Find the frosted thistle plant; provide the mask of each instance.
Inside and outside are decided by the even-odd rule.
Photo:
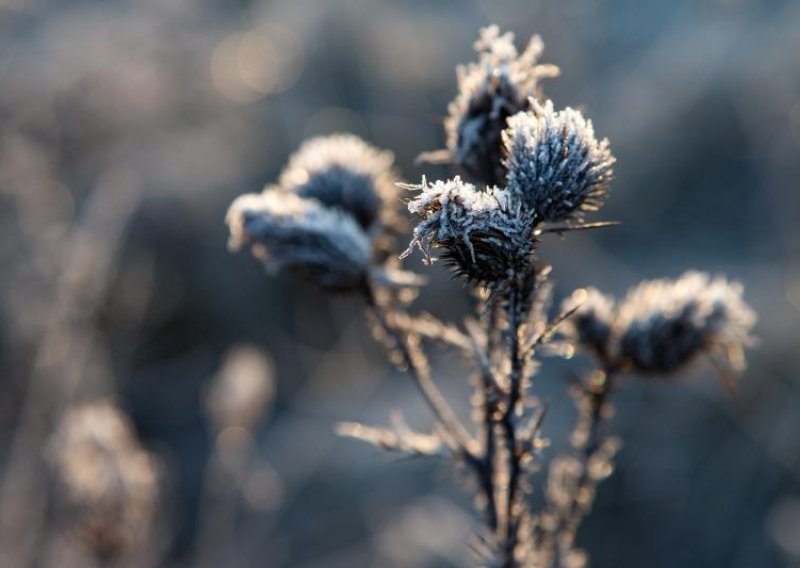
[[[246,194],[236,199],[230,207],[226,218],[231,234],[228,246],[234,251],[244,246],[251,246],[254,255],[262,260],[267,268],[273,271],[283,268],[294,270],[326,288],[341,290],[348,290],[362,285],[365,280],[372,251],[369,239],[352,216],[337,209],[327,209],[318,200],[305,198],[267,188],[262,194]]]
[[[392,167],[394,159],[390,151],[380,150],[351,134],[335,134],[328,136],[320,136],[306,141],[290,159],[278,182],[279,189],[307,198],[317,199],[324,207],[340,209],[353,216],[364,231],[375,229],[379,223],[390,224],[396,222],[395,209],[388,206],[396,198],[395,177]]]
[[[506,128],[508,117],[528,108],[531,98],[538,96],[540,80],[559,76],[559,67],[537,63],[545,47],[539,36],[533,36],[521,54],[514,45],[514,34],[510,32],[501,34],[498,26],[490,26],[482,29],[474,46],[479,61],[457,66],[458,94],[448,107],[448,115],[444,122],[446,141],[445,160],[453,164],[457,172],[472,182],[492,186],[505,184],[505,167],[503,163],[501,132]],[[431,153],[421,157],[436,159],[441,153]]]
[[[407,256],[415,246],[430,260],[429,250],[432,245],[442,251],[442,257],[452,264],[458,273],[473,281],[487,283],[506,280],[519,273],[523,273],[531,262],[535,241],[534,236],[535,216],[524,214],[506,189],[490,188],[481,191],[457,177],[448,181],[440,181],[430,184],[425,180],[420,185],[407,187],[421,191],[408,204],[409,211],[422,219],[413,231],[413,239],[403,256]]]
[[[571,108],[555,111],[551,100],[541,105],[531,100],[531,110],[514,115],[508,121],[508,128],[502,132],[506,158],[508,190],[516,195],[544,221],[555,222],[580,219],[583,211],[597,211],[605,199],[612,176],[615,159],[611,154],[608,139],[597,140],[591,121],[584,118],[581,113]]]
[[[417,221],[402,260],[418,248],[429,265],[435,255],[453,266],[478,299],[475,313],[462,326],[411,312],[409,305],[423,283],[394,267],[376,241],[396,214],[389,184],[391,159],[348,136],[309,141],[291,160],[276,189],[236,199],[228,214],[232,248],[250,245],[269,268],[289,267],[328,287],[361,295],[376,338],[388,349],[390,360],[409,375],[436,420],[432,432],[418,432],[397,417],[386,427],[347,422],[337,432],[399,454],[448,460],[468,474],[484,524],[473,544],[477,565],[501,568],[578,568],[586,564],[590,554],[574,547],[579,526],[591,509],[599,483],[611,474],[621,441],[607,433],[618,375],[634,372],[650,375],[673,374],[705,355],[720,358],[734,370],[740,369],[755,317],[742,298],[741,286],[698,273],[688,273],[676,281],[643,282],[620,303],[592,288],[571,294],[556,317],[550,317],[550,268],[538,261],[538,244],[546,233],[595,228],[609,223],[584,223],[584,213],[601,208],[609,191],[614,161],[607,139],[597,139],[591,122],[575,109],[556,110],[552,101],[537,102],[539,79],[557,75],[557,68],[537,64],[543,46],[537,36],[520,55],[511,36],[493,26],[482,31],[476,46],[480,61],[459,68],[459,93],[446,120],[447,156],[455,170],[453,179],[402,186],[412,191],[407,208]],[[546,407],[536,399],[542,353],[572,353],[578,347],[594,355],[593,368],[568,389],[578,411],[568,450],[547,457],[544,432]],[[428,353],[431,344],[457,351],[474,376],[472,424],[463,423],[435,382]],[[537,471],[550,470],[538,484]],[[566,341],[550,342],[557,335]]]

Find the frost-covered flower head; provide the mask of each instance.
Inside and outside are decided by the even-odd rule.
[[[691,271],[674,280],[661,279],[642,282],[627,293],[626,297],[615,305],[611,299],[595,291],[590,291],[565,328],[566,334],[578,344],[593,352],[612,367],[646,375],[656,374],[667,375],[679,372],[703,355],[719,358],[735,370],[741,370],[744,364],[743,348],[753,343],[750,333],[756,319],[755,313],[742,299],[742,286],[720,277],[712,278],[707,274]]]
[[[584,118],[580,112],[571,108],[555,111],[551,100],[541,105],[532,100],[530,111],[518,113],[508,120],[508,129],[502,132],[506,158],[508,189],[517,195],[546,222],[558,222],[579,218],[583,212],[597,210],[605,199],[612,176],[615,159],[610,153],[608,139],[597,140],[591,121]]]
[[[49,453],[64,523],[92,552],[107,559],[135,552],[134,548],[141,545],[151,529],[157,510],[158,488],[158,470],[153,457],[142,449],[129,422],[116,406],[108,402],[96,402],[82,405],[69,410],[61,422],[50,442]]]
[[[407,256],[416,245],[429,259],[429,248],[432,246],[442,251],[442,256],[456,267],[457,271],[468,279],[484,283],[505,280],[529,265],[534,249],[535,239],[534,230],[536,223],[534,216],[522,211],[506,190],[498,188],[488,188],[482,191],[457,177],[452,180],[440,181],[430,184],[423,178],[422,184],[410,188],[420,190],[420,194],[409,202],[409,211],[423,219],[414,229],[412,241],[403,256]]]
[[[336,134],[317,137],[307,140],[290,159],[277,184],[283,190],[291,192],[305,198],[317,199],[323,206],[337,208],[352,215],[365,232],[374,229],[380,224],[392,224],[396,219],[393,203],[397,200],[393,164],[394,158],[391,152],[377,149],[353,134]]]
[[[474,45],[479,61],[457,67],[458,91],[457,97],[450,103],[445,124],[447,153],[459,172],[470,181],[488,186],[503,185],[505,176],[505,167],[502,160],[502,146],[501,133],[506,127],[507,118],[528,108],[530,98],[536,96],[540,79],[558,77],[559,71],[556,66],[537,64],[544,47],[540,36],[533,36],[523,52],[519,53],[514,44],[514,35],[509,32],[501,34],[497,26],[490,26],[481,30],[479,38]]]
[[[263,193],[242,195],[232,203],[226,218],[230,231],[229,245],[233,251],[250,244],[255,256],[262,259],[268,269],[275,270],[285,267],[298,272],[326,288],[345,290],[355,288],[363,283],[367,273],[372,251],[370,240],[352,216],[336,208],[327,208],[315,199],[306,199],[294,194],[267,188]]]
[[[742,286],[720,277],[712,278],[707,274],[692,271],[686,273],[676,280],[656,280],[644,282],[632,289],[620,303],[615,324],[618,338],[618,355],[622,363],[641,373],[671,374],[678,371],[701,355],[714,355],[722,358],[737,371],[744,365],[743,348],[751,343],[750,331],[756,320],[755,312],[742,299]]]

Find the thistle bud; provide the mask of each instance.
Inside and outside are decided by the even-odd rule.
[[[688,272],[676,280],[656,280],[644,282],[631,290],[619,306],[616,322],[619,357],[623,364],[642,374],[671,374],[679,371],[702,355],[717,355],[736,371],[744,367],[743,348],[753,343],[750,332],[756,320],[755,312],[742,300],[742,286],[722,278],[712,278],[705,273]]]
[[[591,120],[586,120],[579,111],[569,108],[556,112],[550,100],[542,106],[531,100],[532,110],[516,114],[508,120],[508,129],[502,133],[506,156],[507,184],[510,191],[520,196],[526,206],[534,210],[543,221],[558,222],[581,217],[583,212],[597,210],[604,201],[613,173],[615,158],[610,154],[608,139],[596,140]]]
[[[409,203],[409,211],[423,219],[413,230],[413,239],[403,256],[407,256],[416,245],[429,259],[429,248],[432,246],[442,251],[441,256],[451,263],[458,273],[472,281],[488,283],[506,280],[530,264],[535,245],[534,230],[536,220],[534,216],[522,211],[513,201],[507,190],[496,188],[478,189],[457,177],[452,180],[429,184],[423,179],[422,184],[408,187],[422,192]]]
[[[364,231],[368,231],[381,223],[392,224],[395,220],[394,208],[390,205],[396,198],[395,175],[393,171],[393,156],[391,152],[377,149],[356,136],[348,133],[317,137],[306,141],[290,159],[279,181],[279,187],[302,197],[315,199],[327,208],[337,208],[352,215]]]
[[[501,134],[507,125],[507,118],[528,108],[530,98],[536,96],[540,80],[557,76],[560,72],[556,66],[537,64],[545,46],[539,36],[533,36],[525,50],[519,54],[514,44],[514,35],[509,32],[501,35],[498,26],[491,26],[481,30],[479,39],[473,45],[478,55],[478,61],[457,67],[458,94],[448,107],[449,116],[445,120],[447,153],[459,172],[467,179],[483,185],[504,185],[505,175]]]
[[[269,189],[262,193],[242,195],[232,203],[226,218],[230,231],[229,247],[234,250],[251,244],[254,256],[259,257],[270,271],[286,267],[329,289],[346,290],[360,286],[366,277],[372,250],[370,240],[351,215],[338,209],[328,209],[315,199],[306,199],[294,194]]]

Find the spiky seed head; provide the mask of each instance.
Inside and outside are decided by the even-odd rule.
[[[457,66],[458,94],[448,107],[448,116],[445,121],[447,151],[458,172],[470,181],[486,186],[505,185],[505,167],[503,163],[501,134],[507,125],[507,118],[528,108],[530,98],[536,96],[540,80],[557,76],[560,72],[556,66],[537,64],[544,47],[540,36],[533,36],[523,52],[519,53],[514,44],[514,35],[509,32],[501,34],[498,27],[493,25],[482,29],[474,46],[479,61]]]
[[[578,289],[563,302],[562,313],[574,312],[564,323],[562,331],[574,344],[589,351],[602,360],[607,360],[609,356],[609,342],[611,337],[615,308],[614,299],[610,296],[604,294],[595,288]]]
[[[607,139],[597,140],[592,123],[578,111],[570,108],[554,111],[552,100],[541,105],[531,100],[531,110],[516,114],[508,120],[508,129],[503,132],[507,171],[507,185],[510,191],[516,194],[546,222],[557,222],[581,218],[583,212],[597,210],[605,199],[613,173],[614,158],[610,152]]]
[[[451,263],[459,274],[472,281],[487,283],[503,281],[530,265],[535,245],[534,228],[537,222],[533,215],[523,211],[515,204],[506,190],[494,187],[481,190],[457,177],[451,180],[430,184],[423,178],[421,185],[408,186],[421,192],[409,202],[409,211],[422,219],[414,229],[412,241],[403,256],[407,256],[417,246],[429,260],[429,248],[433,247],[441,251],[441,256]]]
[[[250,245],[255,256],[261,259],[269,270],[276,270],[284,267],[300,273],[309,279],[326,288],[345,291],[361,286],[366,276],[372,252],[370,240],[351,215],[335,208],[325,208],[317,199],[304,198],[292,193],[267,189],[263,193],[242,195],[233,202],[227,214],[226,220],[230,230],[229,247],[234,250]]]
[[[655,280],[643,282],[631,290],[619,306],[615,324],[620,362],[634,371],[643,374],[671,374],[679,371],[702,355],[719,356],[736,371],[744,366],[743,348],[753,342],[750,333],[756,319],[755,313],[742,299],[742,286],[720,277],[712,278],[707,274],[691,271],[674,280]]]
[[[347,134],[336,134],[317,137],[307,140],[290,159],[277,184],[283,190],[294,193],[301,197],[316,199],[326,207],[339,209],[352,215],[366,232],[382,224],[391,224],[397,219],[394,205],[397,201],[396,178],[393,168],[394,157],[391,152],[378,149],[355,135]]]

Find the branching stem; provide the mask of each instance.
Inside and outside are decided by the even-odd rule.
[[[415,384],[433,413],[438,423],[441,427],[447,443],[452,450],[468,461],[475,460],[473,449],[474,443],[471,437],[431,378],[429,366],[426,359],[413,335],[402,330],[394,324],[394,318],[393,311],[378,301],[372,287],[367,288],[367,302],[380,327],[393,341]]]

